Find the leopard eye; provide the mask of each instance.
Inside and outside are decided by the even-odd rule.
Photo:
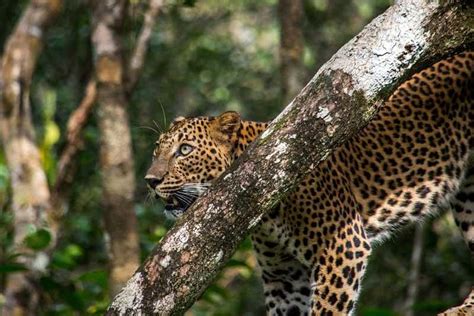
[[[193,148],[191,145],[186,144],[182,144],[179,148],[179,154],[184,156],[187,155],[192,152]]]

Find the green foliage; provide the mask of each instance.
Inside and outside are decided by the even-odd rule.
[[[28,270],[28,268],[21,264],[15,263],[2,263],[4,264],[0,264],[0,274],[6,274],[11,273],[24,271]]]
[[[177,0],[170,3],[159,18],[152,37],[145,67],[139,83],[132,95],[129,109],[132,133],[137,182],[135,209],[139,222],[141,257],[146,257],[172,224],[164,218],[162,202],[149,199],[143,178],[151,159],[152,150],[159,133],[175,116],[214,115],[226,110],[240,111],[245,119],[272,120],[283,108],[280,90],[278,50],[279,28],[276,13],[277,0],[254,1],[248,0]],[[77,158],[77,170],[70,192],[67,212],[62,223],[62,236],[39,285],[43,291],[40,315],[101,315],[109,303],[107,280],[107,254],[103,236],[100,175],[98,171],[99,134],[95,113],[84,131],[84,148]],[[65,143],[67,118],[80,102],[86,83],[92,74],[93,58],[90,39],[91,19],[87,1],[66,1],[62,13],[46,35],[44,51],[40,57],[33,81],[31,96],[34,120],[43,163],[50,183],[54,183],[57,160]],[[474,282],[471,258],[452,220],[446,217],[427,223],[419,299],[415,305],[416,315],[432,315],[446,307],[460,301],[467,287]],[[389,4],[389,0],[304,0],[305,18],[303,25],[305,40],[304,61],[307,80],[341,46]],[[250,242],[247,238],[215,282],[186,315],[264,315],[263,295]],[[411,230],[404,230],[400,236],[375,250],[364,285],[359,310],[359,315],[400,315],[406,292],[413,235]],[[12,247],[12,217],[9,206],[11,191],[9,187],[10,176],[5,163],[4,153],[0,153],[0,289],[7,275],[24,269]],[[123,24],[124,56],[129,56],[141,26],[146,0],[129,1],[129,17]],[[5,43],[27,1],[10,0],[0,2],[1,31],[0,43]],[[51,242],[49,231],[33,229],[24,242],[35,251],[43,249]]]
[[[25,245],[31,249],[34,250],[40,250],[44,249],[50,244],[51,240],[51,236],[50,232],[46,229],[42,228],[38,229],[32,229],[26,236],[24,240]]]
[[[41,125],[42,127],[42,138],[40,142],[39,147],[44,169],[50,180],[54,179],[56,171],[56,156],[53,150],[54,147],[60,138],[60,130],[54,119],[55,119],[56,110],[57,94],[53,88],[40,85],[37,89],[37,92],[40,98],[43,121]]]

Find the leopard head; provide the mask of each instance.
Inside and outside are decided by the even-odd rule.
[[[175,219],[181,216],[201,194],[205,192],[212,182],[216,179],[229,167],[233,160],[234,141],[235,136],[240,127],[241,121],[239,114],[235,112],[226,112],[216,117],[203,117],[187,118],[179,117],[173,121],[168,131],[162,134],[156,143],[151,165],[147,172],[145,179],[151,192],[154,197],[163,199],[165,203],[165,214],[168,218]]]

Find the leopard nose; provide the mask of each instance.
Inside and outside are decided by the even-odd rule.
[[[163,180],[163,178],[160,179],[153,175],[146,175],[145,178],[145,180],[149,186],[153,189],[155,189],[157,185],[159,185]]]

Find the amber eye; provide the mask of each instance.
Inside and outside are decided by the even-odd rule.
[[[186,144],[182,144],[179,149],[179,154],[184,156],[187,155],[192,152],[193,148],[191,145]]]

